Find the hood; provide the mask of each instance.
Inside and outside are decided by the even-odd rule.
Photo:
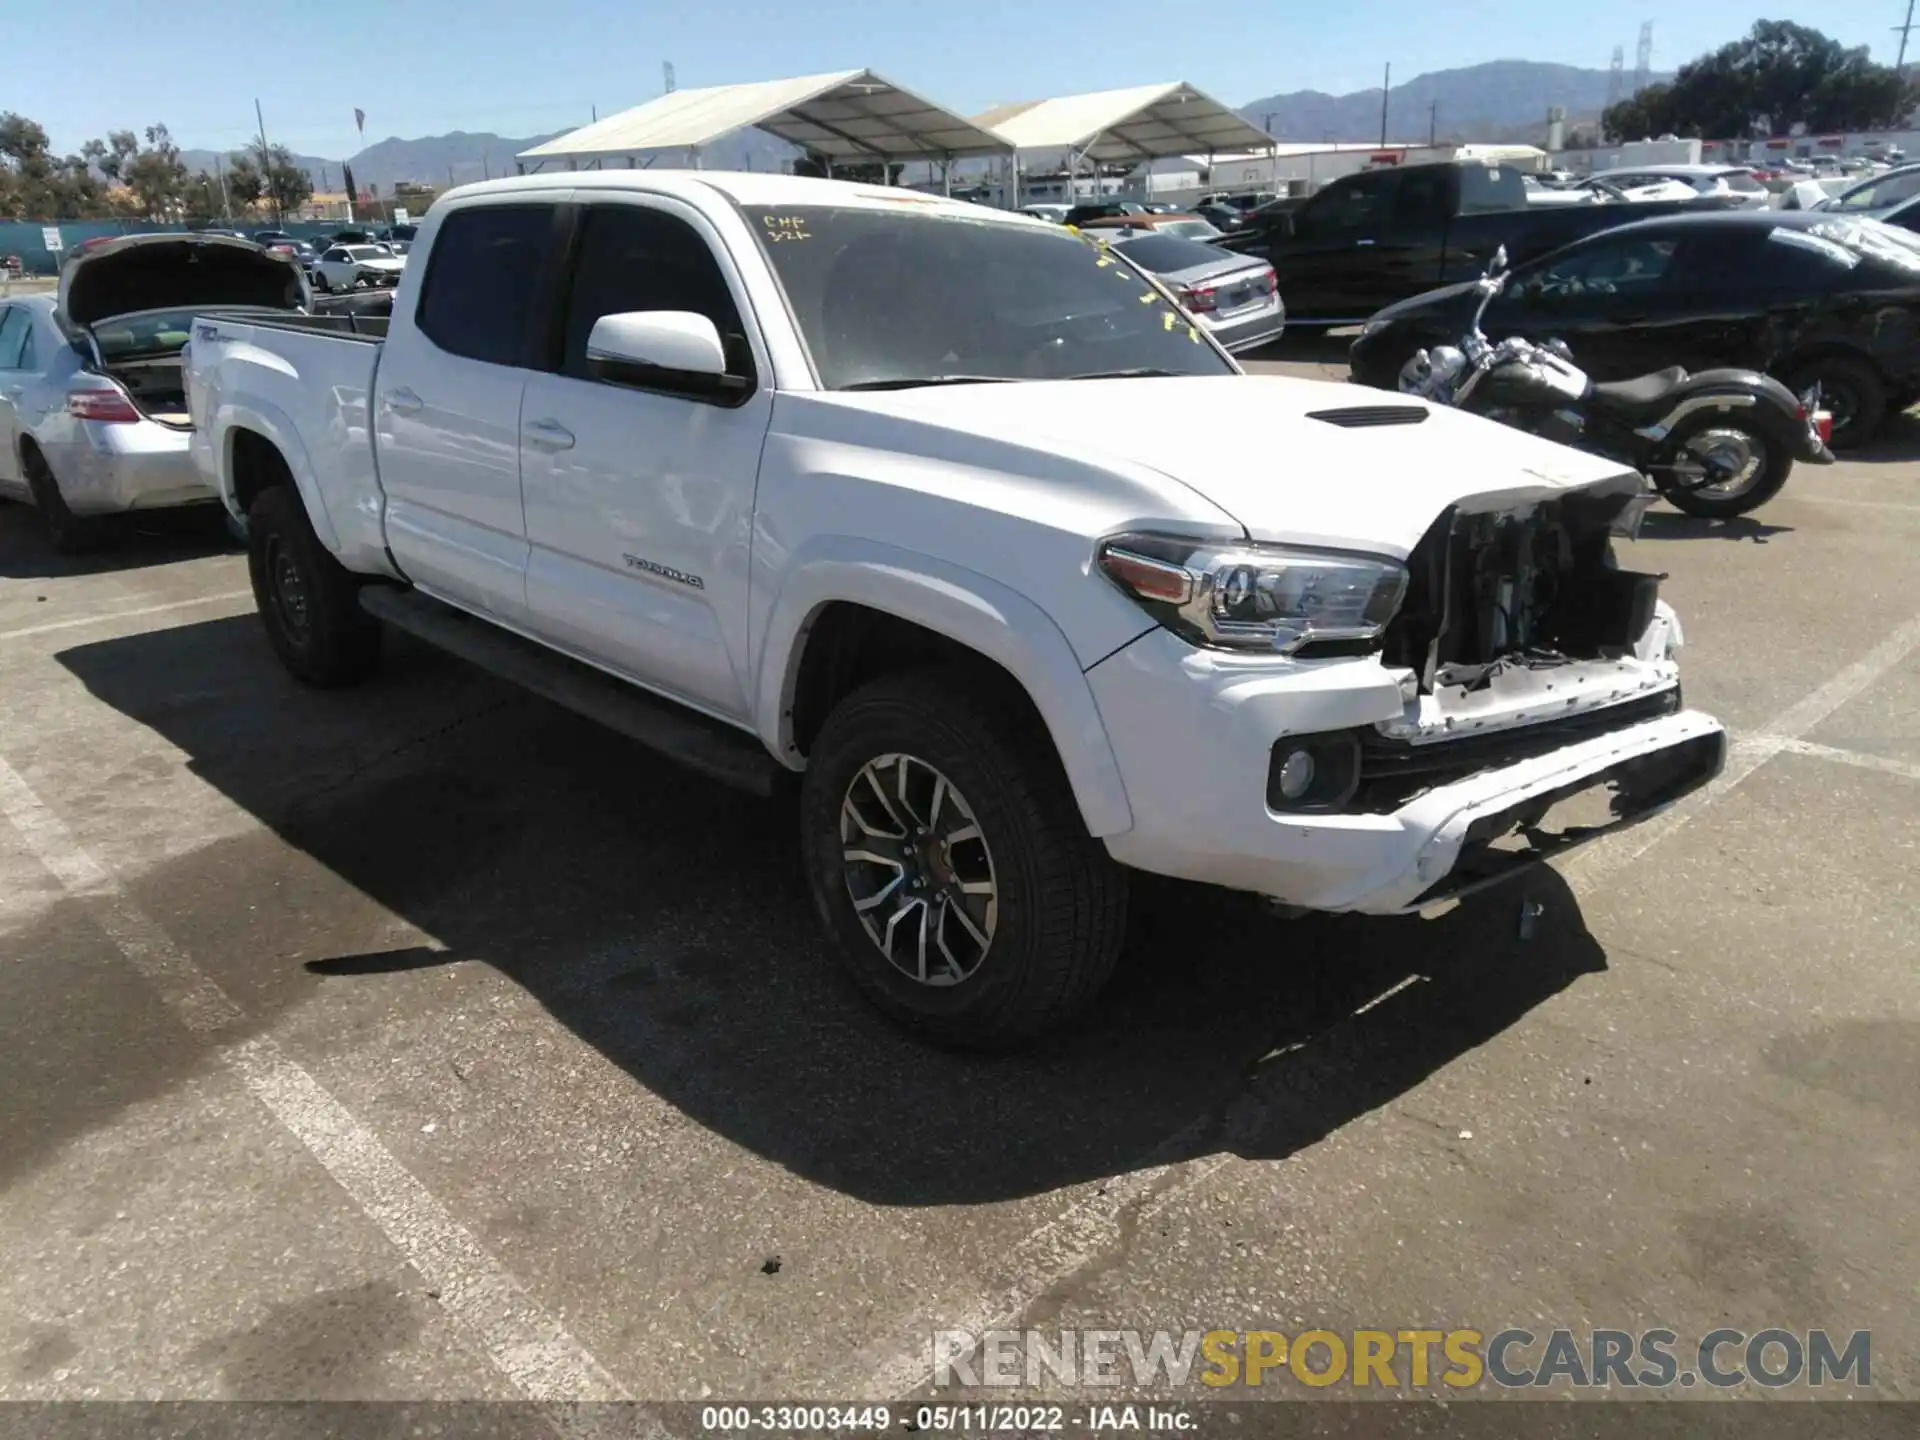
[[[1476,281],[1467,281],[1430,290],[1389,305],[1374,313],[1370,321],[1392,322],[1410,315],[1425,315],[1445,308],[1466,298],[1469,312],[1472,304],[1477,304]]]
[[[824,393],[831,403],[1120,467],[1145,467],[1198,494],[1234,518],[1253,539],[1406,556],[1444,508],[1462,502],[1474,509],[1498,508],[1597,484],[1641,489],[1641,477],[1616,463],[1564,447],[1473,415],[1350,384],[1240,375],[1236,376],[967,384],[898,391]],[[1426,412],[1420,423],[1352,425],[1313,417],[1318,413],[1385,408]],[[1206,419],[1231,424],[1239,442],[1225,448],[1199,439]]]
[[[248,240],[192,234],[126,236],[75,254],[61,272],[58,288],[58,308],[72,323],[88,327],[120,314],[206,305],[296,309],[305,298],[301,270],[287,257],[272,254]]]

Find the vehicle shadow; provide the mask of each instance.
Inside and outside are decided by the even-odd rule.
[[[1027,1055],[949,1056],[910,1039],[865,1007],[825,950],[801,882],[791,801],[762,802],[715,788],[600,728],[442,657],[396,642],[387,675],[360,691],[313,695],[285,679],[250,617],[77,646],[57,657],[97,698],[162,735],[200,776],[267,826],[163,864],[133,883],[139,897],[258,1022],[335,987],[382,986],[395,973],[477,960],[498,969],[634,1080],[713,1132],[808,1179],[880,1205],[948,1205],[1008,1199],[1224,1149],[1265,1159],[1288,1155],[1401,1094],[1606,961],[1553,872],[1467,903],[1435,922],[1324,916],[1283,922],[1250,901],[1172,882],[1141,882],[1122,974],[1090,1021]],[[434,944],[374,948],[341,914],[366,901],[434,938]],[[1545,905],[1528,939],[1517,924],[1523,893]]]
[[[1636,538],[1646,540],[1691,540],[1712,539],[1765,544],[1775,535],[1792,533],[1796,527],[1771,523],[1750,515],[1716,519],[1695,516],[1675,510],[1661,508],[1651,510],[1644,516]]]
[[[1888,417],[1879,429],[1865,445],[1841,452],[1840,459],[1844,462],[1872,464],[1891,464],[1908,463],[1920,458],[1920,410],[1909,410]]]
[[[32,579],[95,574],[138,569],[197,558],[235,548],[219,506],[194,506],[122,517],[97,548],[75,555],[59,555],[51,548],[36,510],[28,505],[0,499],[0,578]]]
[[[1332,329],[1291,325],[1278,341],[1240,354],[1237,358],[1244,361],[1309,363],[1347,367],[1350,348],[1358,332],[1350,328]]]

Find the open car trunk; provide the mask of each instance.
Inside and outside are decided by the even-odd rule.
[[[177,352],[170,356],[146,357],[115,363],[103,363],[99,368],[123,387],[137,408],[151,420],[178,428],[191,428],[184,392],[184,369],[181,355]]]

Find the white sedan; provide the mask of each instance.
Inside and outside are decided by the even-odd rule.
[[[314,289],[328,291],[379,286],[389,287],[397,284],[405,266],[404,259],[393,255],[386,247],[369,244],[335,245],[325,251],[314,264],[312,274]]]

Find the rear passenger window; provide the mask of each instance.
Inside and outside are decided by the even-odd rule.
[[[13,306],[0,311],[0,370],[13,370],[23,368],[21,356],[31,328],[27,311],[23,307]]]
[[[561,373],[578,378],[594,378],[585,356],[588,338],[596,321],[605,315],[641,311],[688,311],[709,317],[721,335],[732,375],[751,375],[754,369],[744,327],[724,276],[707,242],[687,223],[662,211],[634,206],[606,204],[587,208],[569,302]]]
[[[459,211],[446,217],[430,250],[424,288],[417,314],[418,327],[436,346],[455,355],[501,365],[524,365],[527,359],[530,322],[553,223],[554,207],[548,205],[489,206]]]

